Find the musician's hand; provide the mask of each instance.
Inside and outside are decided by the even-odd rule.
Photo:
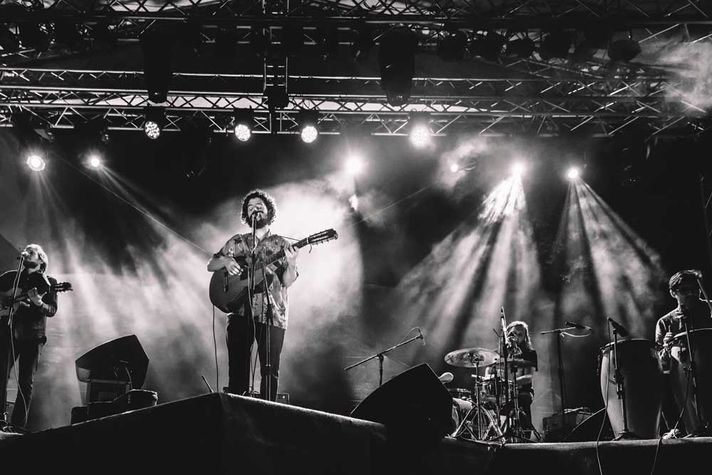
[[[242,269],[238,263],[236,262],[234,258],[227,258],[226,256],[227,261],[224,267],[230,275],[240,275],[242,271]]]
[[[670,343],[674,336],[672,332],[668,332],[664,335],[663,344],[665,346],[669,346]]]
[[[290,267],[294,267],[296,266],[296,262],[299,251],[299,250],[294,248],[293,246],[289,244],[285,246],[284,251],[287,262]]]
[[[36,306],[40,306],[43,304],[42,299],[42,297],[38,292],[36,288],[33,288],[28,291],[27,295],[32,304]]]

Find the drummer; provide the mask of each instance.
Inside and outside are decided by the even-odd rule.
[[[533,430],[531,408],[534,393],[532,381],[533,373],[538,365],[537,353],[532,346],[528,325],[522,321],[513,321],[506,326],[506,331],[509,366],[509,372],[516,374],[516,382],[519,407],[526,417],[520,417],[520,424],[524,430]],[[498,365],[492,365],[487,368],[485,377],[493,377]],[[508,412],[508,407],[503,409]]]
[[[666,381],[663,402],[663,417],[668,429],[672,430],[665,436],[674,438],[675,434],[672,426],[676,425],[679,414],[679,409],[673,400],[669,378],[671,351],[676,335],[687,330],[712,327],[712,320],[708,303],[700,298],[701,272],[697,270],[682,270],[673,275],[669,281],[669,287],[670,295],[677,300],[677,307],[659,319],[656,324],[655,338]],[[681,345],[685,343],[684,339],[680,341]]]

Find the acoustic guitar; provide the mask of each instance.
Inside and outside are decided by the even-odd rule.
[[[243,271],[238,275],[231,275],[225,270],[219,270],[213,273],[209,287],[209,295],[211,303],[223,312],[228,313],[236,311],[247,297],[249,284],[248,279],[248,268],[253,265],[251,257],[240,256],[235,259]],[[338,238],[337,232],[331,228],[311,235],[291,245],[297,249],[309,245],[324,243]],[[274,269],[274,264],[285,255],[283,249],[268,257],[266,262],[257,261],[258,265]],[[264,278],[261,272],[255,272],[253,277],[255,289],[259,290]]]
[[[12,289],[5,292],[0,292],[0,319],[7,317],[12,309],[15,311],[23,302],[28,303],[30,301],[28,297],[29,290],[18,295],[12,300]],[[69,291],[73,290],[70,282],[59,282],[58,283],[52,284],[48,287],[48,291],[61,292]]]

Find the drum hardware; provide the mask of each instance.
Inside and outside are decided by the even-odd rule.
[[[682,410],[681,416],[689,436],[708,436],[710,432],[709,415],[712,411],[712,372],[711,359],[709,354],[712,335],[712,329],[708,328],[695,329],[676,334],[671,341],[670,355],[671,353],[670,371],[676,402]]]
[[[565,333],[566,332],[576,328],[585,327],[582,329],[591,329],[585,326],[568,322],[565,322],[566,327],[558,328],[540,332],[540,335],[549,334],[556,334],[557,338],[557,353],[558,369],[557,373],[559,382],[559,390],[561,410],[561,427],[565,427],[565,412],[566,414],[565,404],[564,368],[562,354],[561,341]]]
[[[617,389],[616,393],[621,403],[623,419],[623,430],[613,440],[641,438],[629,430],[627,408],[625,397],[625,384],[619,363],[618,342],[619,333],[623,337],[629,336],[624,327],[613,320],[609,316],[608,320],[613,329],[614,340],[613,345],[614,375],[614,379]]]

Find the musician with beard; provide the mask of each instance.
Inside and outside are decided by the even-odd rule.
[[[2,411],[4,417],[6,413],[7,385],[11,369],[18,359],[18,391],[10,423],[18,429],[26,426],[32,395],[34,376],[38,366],[41,349],[46,342],[46,318],[55,316],[57,309],[57,294],[54,289],[57,283],[55,279],[46,275],[48,257],[42,247],[36,244],[28,244],[22,252],[23,268],[19,275],[16,270],[7,271],[0,276],[0,297],[3,311],[0,320],[0,396],[3,402]],[[21,298],[13,306],[11,300],[13,296]],[[10,318],[10,308],[14,309]]]
[[[243,395],[250,393],[250,363],[253,342],[256,341],[261,374],[260,395],[263,399],[276,400],[281,353],[288,321],[288,289],[298,277],[296,260],[298,253],[285,238],[271,233],[270,227],[276,216],[276,205],[272,197],[262,190],[252,190],[243,198],[241,209],[241,220],[253,229],[251,233],[237,234],[230,238],[219,252],[214,254],[207,266],[209,272],[226,270],[230,276],[240,275],[249,266],[257,284],[228,316],[227,331],[227,342],[229,371],[227,392]],[[270,266],[259,265],[283,250],[285,255]],[[255,265],[248,265],[243,258],[256,256]],[[267,358],[267,344],[269,340],[269,368]],[[268,377],[270,382],[268,395],[267,385]]]

